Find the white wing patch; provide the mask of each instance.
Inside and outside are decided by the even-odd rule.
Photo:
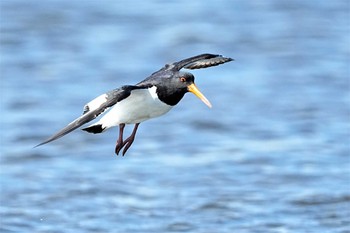
[[[157,87],[156,86],[152,86],[152,87],[148,89],[149,92],[151,96],[154,100],[159,98],[158,97],[156,90],[157,92]]]
[[[99,96],[88,103],[84,106],[83,113],[84,114],[90,111],[94,110],[98,108],[104,103],[108,100],[107,99],[108,95],[107,94],[103,94]]]

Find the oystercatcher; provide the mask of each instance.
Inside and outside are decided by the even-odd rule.
[[[215,66],[234,60],[220,55],[210,54],[202,54],[166,65],[158,71],[150,75],[149,77],[135,85],[126,85],[108,92],[99,96],[88,103],[84,107],[82,116],[79,117],[45,141],[37,145],[36,147],[53,141],[67,134],[85,124],[91,121],[107,110],[109,110],[100,120],[87,127],[82,129],[90,133],[101,133],[114,126],[119,126],[119,135],[114,152],[118,155],[121,149],[124,148],[122,154],[124,155],[134,141],[137,130],[140,123],[146,120],[160,116],[166,113],[181,100],[187,92],[191,92],[204,102],[210,108],[211,104],[206,98],[198,89],[194,83],[194,77],[191,73],[179,71],[182,69],[197,69]],[[126,124],[134,124],[134,128],[131,135],[127,139],[123,140],[123,132]]]

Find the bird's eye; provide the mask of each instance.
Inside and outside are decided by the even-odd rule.
[[[186,82],[186,78],[182,77],[180,79],[181,82]]]

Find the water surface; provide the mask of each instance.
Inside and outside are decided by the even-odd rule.
[[[46,1],[2,0],[0,4],[1,126],[1,191],[0,226],[1,232],[237,232],[350,232],[349,141],[350,137],[349,46],[349,3],[345,1],[259,1],[255,2],[222,0],[203,3],[199,1],[150,1],[137,3],[129,1]],[[213,108],[209,109],[190,93],[168,115],[141,124],[135,143],[124,158],[113,153],[118,130],[114,129],[99,135],[88,134],[78,130],[51,144],[33,149],[34,146],[81,114],[83,105],[95,97],[118,86],[136,83],[167,63],[205,52],[218,53],[235,58],[234,62],[208,69],[193,71],[198,86],[213,104]]]

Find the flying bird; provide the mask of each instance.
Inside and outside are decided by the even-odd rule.
[[[199,90],[194,83],[194,77],[191,73],[179,71],[182,69],[200,69],[219,65],[233,60],[232,58],[224,57],[220,55],[210,54],[202,54],[166,65],[158,71],[153,73],[149,77],[135,85],[126,85],[103,94],[94,99],[85,105],[83,109],[83,114],[55,134],[36,146],[37,147],[55,140],[69,133],[83,125],[93,120],[103,113],[106,113],[96,122],[81,130],[96,134],[104,132],[111,127],[119,126],[119,136],[116,143],[115,152],[118,155],[122,148],[124,148],[122,153],[124,156],[134,141],[137,130],[140,123],[149,119],[163,115],[173,108],[183,97],[187,92],[191,92],[204,102],[210,108],[211,104],[207,99]],[[134,128],[131,135],[124,140],[123,136],[124,128],[128,124],[134,124]]]

